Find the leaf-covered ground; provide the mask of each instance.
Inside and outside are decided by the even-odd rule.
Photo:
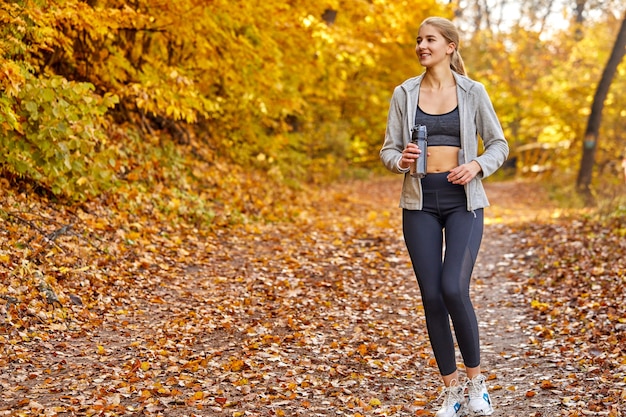
[[[397,177],[333,186],[308,205],[295,223],[244,226],[207,234],[188,226],[167,223],[93,207],[72,211],[9,193],[1,201],[0,256],[0,415],[22,416],[137,415],[176,416],[434,416],[440,385],[425,329],[419,294],[401,235]],[[625,297],[625,226],[622,219],[594,221],[578,216],[564,220],[532,183],[508,182],[486,184],[493,206],[487,210],[486,234],[474,278],[473,294],[482,332],[484,366],[498,416],[619,416],[626,410]]]

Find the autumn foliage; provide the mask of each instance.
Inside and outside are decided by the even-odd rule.
[[[211,1],[19,0],[0,3],[0,368],[0,415],[324,415],[330,410],[352,416],[430,415],[440,387],[425,333],[419,296],[399,231],[397,178],[369,177],[380,168],[377,156],[392,88],[419,71],[413,52],[416,25],[429,14],[452,16],[452,10],[436,2],[328,1]],[[488,310],[499,307],[508,321],[488,355],[490,388],[501,405],[515,404],[519,416],[621,415],[625,400],[624,211],[620,188],[597,188],[616,195],[603,211],[575,211],[563,184],[546,180],[572,176],[589,101],[619,20],[610,14],[582,29],[593,36],[572,37],[568,28],[549,37],[522,26],[498,33],[470,31],[460,47],[471,76],[486,84],[513,148],[538,141],[553,146],[543,179],[555,200],[546,199],[540,186],[518,181],[504,182],[489,218],[492,236],[509,239],[507,248],[486,242],[485,265],[478,270],[477,288],[487,319],[504,320]],[[620,151],[624,100],[624,77],[617,77],[606,107],[597,171],[607,183],[619,183],[615,162]],[[508,294],[503,301],[489,291],[498,288]],[[517,345],[509,345],[508,333],[515,334]]]
[[[450,16],[452,12],[431,1],[412,3],[356,2],[348,6],[336,1],[289,4],[266,2],[195,1],[157,2],[23,0],[1,4],[0,141],[0,166],[8,179],[27,181],[62,198],[81,201],[110,192],[118,192],[123,201],[128,189],[165,186],[183,206],[178,215],[190,213],[204,223],[233,221],[222,217],[222,208],[256,218],[268,200],[279,205],[289,200],[271,193],[277,187],[296,187],[303,182],[323,183],[340,176],[380,168],[377,159],[389,98],[394,85],[421,71],[412,52],[417,24],[431,14]],[[578,27],[553,32],[550,38],[524,26],[496,32],[484,31],[467,32],[460,47],[471,75],[488,86],[512,147],[540,141],[557,149],[548,166],[571,177],[579,155],[579,146],[591,95],[619,22],[618,16],[608,15],[605,22],[590,22],[586,30],[594,36],[570,36]],[[616,159],[622,150],[619,138],[622,96],[611,92],[605,111],[598,165],[606,180],[616,177]],[[268,197],[262,201],[249,201],[234,184],[250,182]],[[612,91],[622,91],[619,76]]]
[[[415,23],[429,12],[445,13],[432,2],[423,2],[418,6],[359,3],[337,14],[339,3],[299,2],[296,6],[269,2],[194,1],[160,2],[148,0],[131,3],[116,1],[26,1],[2,3],[1,126],[3,155],[0,163],[6,174],[31,181],[63,198],[82,201],[108,190],[162,182],[170,177],[168,186],[179,186],[185,203],[195,207],[197,198],[211,201],[202,210],[212,213],[222,200],[237,198],[236,210],[254,215],[241,196],[227,185],[246,181],[246,171],[258,171],[275,184],[309,181],[322,182],[337,176],[348,162],[363,166],[375,159],[391,84],[413,71],[414,60],[408,55],[398,65],[390,66],[412,41]],[[190,185],[173,184],[179,180]]]

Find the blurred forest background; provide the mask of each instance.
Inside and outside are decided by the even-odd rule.
[[[129,212],[148,209],[151,213],[217,227],[252,219],[273,220],[290,218],[298,210],[298,197],[307,187],[345,178],[361,178],[383,171],[377,155],[383,137],[389,100],[394,86],[422,71],[413,52],[418,24],[429,15],[449,16],[462,30],[461,50],[470,76],[486,84],[513,150],[508,166],[501,174],[542,180],[571,204],[589,204],[590,198],[577,198],[576,188],[596,198],[614,197],[625,180],[621,161],[626,147],[626,65],[622,61],[624,46],[618,42],[626,12],[622,0],[466,0],[403,2],[376,0],[281,1],[183,0],[19,0],[0,3],[0,169],[4,188],[33,191],[65,203],[96,201]]]

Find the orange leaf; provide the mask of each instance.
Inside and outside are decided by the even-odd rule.
[[[366,356],[368,349],[366,345],[365,344],[361,344],[357,349],[361,356]]]
[[[551,381],[547,380],[543,380],[540,385],[542,389],[550,389],[554,388],[554,386]]]

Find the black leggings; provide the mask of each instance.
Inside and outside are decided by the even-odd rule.
[[[422,298],[429,337],[441,375],[446,376],[456,371],[455,351],[449,319],[451,318],[458,345],[466,367],[476,367],[480,365],[480,352],[479,333],[476,315],[469,294],[470,279],[482,239],[484,218],[482,209],[471,212],[466,210],[467,203],[464,187],[447,182],[447,173],[429,174],[422,180],[423,198],[423,210],[403,210],[403,231],[406,244],[418,282]],[[443,252],[445,232],[445,256]]]

